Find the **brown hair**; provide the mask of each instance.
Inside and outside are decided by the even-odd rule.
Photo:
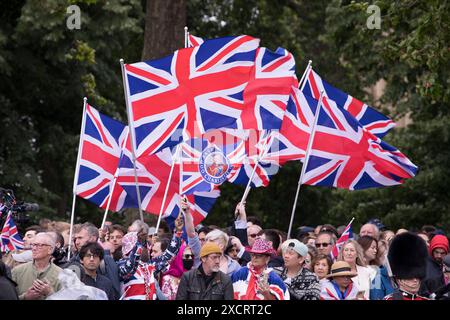
[[[377,255],[378,253],[378,241],[373,237],[367,235],[361,237],[357,240],[358,244],[362,247],[364,256],[365,258],[365,254],[364,253],[369,249],[373,242],[375,242],[377,247]],[[368,261],[366,261],[367,266],[368,265],[372,265],[376,263],[375,258],[374,260]]]
[[[314,272],[314,267],[317,262],[324,259],[327,261],[328,269],[328,273],[330,273],[331,267],[333,263],[333,262],[330,256],[328,255],[323,254],[319,254],[315,256],[314,256],[311,262],[311,271]]]

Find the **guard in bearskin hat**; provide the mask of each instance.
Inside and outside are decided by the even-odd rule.
[[[393,293],[383,298],[386,300],[428,300],[428,298],[418,295],[422,279],[424,279],[426,275],[426,261],[428,254],[426,243],[422,238],[410,232],[406,232],[398,235],[394,238],[389,249],[388,259],[394,280],[398,287],[395,289]]]

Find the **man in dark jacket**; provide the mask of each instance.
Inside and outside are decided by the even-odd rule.
[[[99,238],[99,233],[97,228],[93,224],[89,223],[82,224],[80,229],[75,235],[75,245],[76,253],[64,267],[64,268],[68,268],[71,264],[80,265],[80,260],[79,251],[81,247],[88,243],[93,242],[97,242]],[[117,264],[111,256],[108,250],[104,250],[104,258],[99,267],[98,273],[107,277],[112,282],[116,297],[120,297],[120,287],[119,270]]]
[[[184,273],[180,281],[176,298],[178,300],[233,300],[233,287],[231,278],[224,273],[220,271],[220,258],[222,254],[220,247],[216,244],[212,242],[207,242],[200,250],[201,265],[197,268],[193,269],[188,272]]]
[[[423,294],[430,294],[436,292],[440,288],[445,285],[443,270],[443,257],[448,254],[449,248],[449,243],[447,237],[443,235],[436,235],[430,240],[429,252],[429,256],[427,259],[427,267],[426,276],[422,283],[420,292]]]
[[[18,296],[16,290],[16,288],[17,284],[8,276],[7,271],[6,265],[0,260],[0,300],[18,300]]]

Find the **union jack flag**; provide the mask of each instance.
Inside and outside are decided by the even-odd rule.
[[[24,249],[24,243],[21,237],[13,220],[11,211],[9,211],[2,230],[1,237],[1,252],[7,252],[15,250]]]
[[[263,130],[280,129],[291,90],[291,86],[298,86],[297,79],[295,73],[295,60],[292,54],[285,49],[279,47],[274,53],[266,48],[258,48],[256,56],[255,65],[249,82],[244,91],[244,100],[246,107],[243,112],[241,117],[244,129]]]
[[[198,136],[210,129],[243,127],[240,118],[244,106],[243,93],[252,72],[259,40],[248,36],[243,36],[219,38],[205,41],[199,46],[177,50],[174,54],[161,59],[125,65],[126,79],[126,88],[128,92],[129,104],[131,108],[131,122],[136,134],[136,157],[146,154],[155,153],[163,148],[175,145],[184,140]]]
[[[77,195],[90,201],[102,208],[106,208],[113,181],[117,170],[122,151],[122,147],[128,134],[127,128],[121,123],[102,114],[88,104],[86,104],[86,111],[84,129],[80,137],[81,140],[80,159],[77,183],[75,191]],[[118,207],[112,207],[112,211],[118,211]]]
[[[220,191],[216,186],[212,191],[204,192],[197,191],[192,194],[186,195],[191,211],[193,218],[194,226],[195,226],[202,222],[207,216],[209,212],[212,208],[220,194]],[[175,220],[181,210],[180,204],[181,198],[178,193],[174,193],[169,202],[163,216],[169,226],[173,229]]]
[[[201,138],[192,139],[182,144],[182,173],[183,177],[182,184],[182,194],[189,194],[195,191],[211,191],[231,174],[239,169],[244,162],[246,156],[245,151],[245,146],[244,141],[230,135],[225,132],[218,130],[214,130]],[[209,181],[205,180],[202,174],[201,165],[205,166],[207,164],[202,162],[202,154],[206,151],[222,154],[227,159],[229,163],[227,163],[221,158],[215,168],[220,169],[219,176],[226,175],[223,179],[217,179]],[[211,168],[205,168],[207,170],[211,170]]]
[[[245,143],[245,148],[246,158],[242,165],[233,170],[228,177],[228,181],[234,184],[242,185],[246,186],[248,183],[254,170],[255,172],[250,184],[252,188],[256,187],[267,186],[272,178],[278,171],[281,166],[277,157],[275,143],[277,135],[276,131],[267,131],[245,130],[243,135],[240,131],[235,133],[243,139]]]
[[[255,64],[249,82],[244,91],[244,102],[246,106],[241,116],[241,119],[244,129],[263,130],[280,129],[292,86],[298,87],[298,82],[295,73],[295,60],[292,54],[282,47],[273,52],[266,48],[262,47],[257,49]],[[201,38],[189,35],[189,42],[190,46],[199,46],[205,41]]]
[[[315,134],[308,160],[304,178],[302,183],[310,185],[330,186],[352,190],[397,185],[403,183],[405,179],[414,177],[418,168],[404,155],[400,151],[386,143],[367,130],[346,110],[338,106],[335,102],[324,97],[315,130]],[[305,95],[306,106],[301,104],[301,108],[309,108],[308,113],[315,114],[317,106],[317,100]]]
[[[330,100],[334,100],[336,104],[342,107],[350,113],[367,130],[373,134],[381,138],[392,128],[395,126],[395,123],[387,117],[361,101],[334,87],[324,80],[314,71],[310,69],[305,80],[304,86],[302,90],[305,94],[310,96],[318,100],[320,96],[320,91],[324,90],[324,95]]]
[[[343,232],[342,234],[335,244],[332,249],[331,254],[334,260],[336,260],[341,249],[345,242],[349,240],[353,239],[353,234],[351,224],[352,226],[353,219],[346,227]]]
[[[191,34],[189,34],[188,39],[188,46],[191,47],[197,46],[201,45],[204,41],[202,38],[195,36],[194,36]]]

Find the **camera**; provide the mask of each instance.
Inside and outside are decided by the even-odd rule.
[[[15,221],[19,224],[28,222],[29,218],[24,213],[32,211],[39,211],[39,205],[35,203],[29,203],[22,201],[17,202],[14,193],[11,189],[1,188],[0,186],[0,217],[7,214],[11,211],[14,216]]]

